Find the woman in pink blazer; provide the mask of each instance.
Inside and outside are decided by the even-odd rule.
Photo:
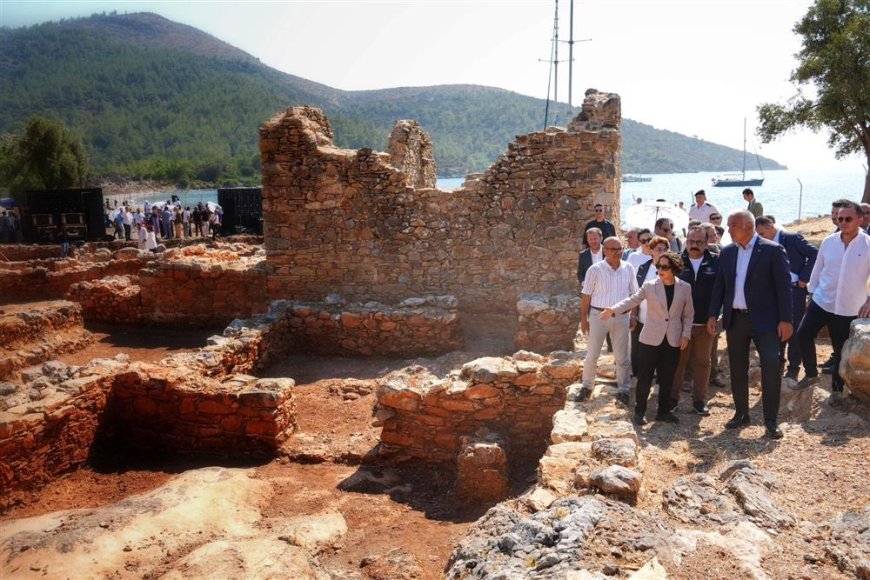
[[[656,278],[648,281],[632,296],[602,311],[600,318],[604,319],[620,314],[647,300],[647,319],[639,338],[636,404],[633,421],[637,426],[646,424],[645,414],[653,375],[657,376],[659,388],[656,420],[677,423],[678,419],[669,407],[670,391],[679,358],[679,351],[687,347],[691,335],[694,313],[691,286],[677,277],[682,272],[684,265],[680,256],[673,252],[666,252],[657,259],[656,266],[658,271]]]

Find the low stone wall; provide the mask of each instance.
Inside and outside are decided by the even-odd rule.
[[[93,342],[93,336],[83,328],[82,308],[77,304],[65,301],[30,303],[7,308],[0,315],[0,379],[11,379],[19,369],[43,362],[59,354],[78,351]]]
[[[105,361],[97,360],[83,368],[73,368],[56,362],[46,363],[41,371],[32,373],[31,380],[23,385],[4,384],[0,393],[0,508],[15,500],[13,491],[36,488],[86,463],[100,428],[101,417],[114,379],[113,372],[127,366],[123,361]]]
[[[82,262],[75,260],[39,260],[24,262],[0,262],[0,304],[8,304],[23,301],[63,298],[71,285],[80,282],[94,280],[113,275],[134,275],[145,265],[145,261],[156,259],[153,254],[147,255],[143,254],[142,258],[134,260],[120,259],[113,259],[110,253],[106,262]]]
[[[518,327],[515,343],[517,349],[545,353],[556,350],[573,350],[573,342],[578,330],[580,321],[580,297],[568,295],[549,296],[538,294],[523,294],[517,303]]]
[[[268,457],[276,452],[279,446],[295,429],[295,404],[291,393],[294,383],[292,379],[260,379],[246,375],[233,375],[217,380],[197,375],[184,367],[170,370],[152,365],[139,365],[117,376],[114,382],[106,415],[106,422],[112,426],[105,441],[121,441],[123,446],[141,450],[182,452],[189,454],[236,457],[241,456]]]
[[[289,321],[288,336],[292,350],[315,353],[371,356],[410,357],[442,354],[461,348],[464,342],[459,320],[458,302],[453,296],[429,296],[407,299],[395,306],[388,306],[375,301],[348,304],[338,303],[286,302],[286,315]]]
[[[234,318],[247,317],[258,311],[266,310],[268,303],[265,292],[267,271],[259,248],[231,245],[221,248],[208,248],[204,245],[195,245],[166,251],[162,260],[150,262],[134,276],[110,276],[100,279],[73,284],[66,295],[67,299],[81,303],[86,320],[118,324],[142,323],[157,324],[183,322],[186,326],[217,327],[225,325]]]
[[[436,463],[454,463],[462,446],[463,439],[481,431],[495,433],[504,439],[509,457],[539,457],[547,446],[552,428],[552,416],[565,405],[567,385],[579,378],[581,373],[581,361],[574,353],[554,353],[548,358],[528,352],[520,352],[509,358],[487,357],[470,362],[442,379],[430,375],[419,367],[393,373],[379,383],[374,420],[383,427],[379,450],[380,456],[397,460],[418,459]]]
[[[22,382],[0,384],[0,508],[16,500],[15,493],[36,488],[64,473],[78,468],[88,460],[95,445],[125,446],[173,453],[231,457],[247,456],[267,457],[275,453],[281,442],[295,430],[292,379],[257,379],[243,374],[255,368],[260,360],[275,356],[284,345],[279,324],[272,330],[273,319],[264,314],[257,323],[240,324],[226,331],[229,336],[211,337],[212,344],[197,351],[172,355],[155,364],[129,364],[124,354],[110,360],[96,360],[83,367],[70,367],[55,360],[21,372]]]

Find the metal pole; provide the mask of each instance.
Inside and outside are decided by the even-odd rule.
[[[572,98],[573,76],[573,52],[574,36],[573,32],[574,22],[574,0],[570,0],[570,7],[569,16],[570,20],[569,25],[569,66],[568,89],[568,93],[569,119],[572,111]]]
[[[555,0],[554,38],[554,57],[553,61],[554,71],[554,93],[553,100],[554,104],[558,104],[558,66],[559,62],[558,51],[559,15],[559,4],[558,0]]]
[[[801,180],[798,177],[797,180],[800,186],[799,201],[798,217],[798,221],[802,220],[801,219],[802,209],[802,190],[803,188]]]

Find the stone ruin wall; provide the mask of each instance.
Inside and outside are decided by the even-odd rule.
[[[605,203],[614,222],[619,224],[619,197],[620,97],[589,90],[581,113],[566,130],[554,128],[518,137],[485,173],[469,177],[462,189],[449,192],[419,185],[430,185],[432,180],[419,178],[428,171],[426,141],[414,125],[402,125],[402,148],[393,139],[387,149],[395,153],[337,149],[329,122],[318,109],[294,106],[265,124],[260,132],[265,240],[268,264],[274,269],[268,281],[270,297],[317,301],[334,291],[355,300],[375,299],[393,302],[423,294],[453,294],[467,310],[511,312],[522,292],[539,292],[549,294],[576,292],[575,270],[582,232],[596,202]],[[397,160],[397,150],[413,152]],[[419,141],[421,147],[406,146]]]
[[[489,357],[470,362],[442,379],[433,378],[419,369],[420,377],[400,371],[386,377],[379,383],[375,413],[376,422],[383,425],[379,455],[394,460],[421,459],[431,463],[453,464],[466,438],[473,438],[483,433],[494,433],[506,442],[508,456],[525,459],[540,456],[548,443],[553,426],[552,417],[565,405],[567,385],[579,378],[581,371],[580,359],[569,353],[553,353],[550,358],[520,351],[512,359]]]
[[[55,360],[21,371],[20,384],[6,383],[0,393],[0,497],[12,502],[11,492],[32,489],[84,464],[94,449],[107,446],[159,452],[227,457],[271,457],[296,428],[292,378],[259,379],[248,374],[262,369],[303,343],[345,352],[382,345],[381,349],[397,356],[415,356],[423,350],[432,355],[455,349],[462,343],[455,297],[444,296],[413,299],[399,306],[352,305],[318,304],[274,301],[266,312],[245,320],[234,320],[221,335],[209,338],[210,345],[194,352],[172,355],[155,364],[129,363],[123,354],[113,359],[98,359],[82,367],[72,367]],[[370,333],[356,344],[338,324],[329,336],[321,325],[313,332],[307,323],[313,313],[316,320],[359,321],[348,328]],[[403,345],[409,352],[397,352]],[[76,311],[79,305],[67,304]]]
[[[580,296],[564,295],[548,296],[536,294],[524,294],[517,303],[518,326],[514,346],[519,350],[528,350],[539,353],[545,353],[557,350],[574,350],[574,342],[580,323],[580,308],[581,300]]]

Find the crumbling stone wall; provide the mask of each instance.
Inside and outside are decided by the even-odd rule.
[[[234,318],[251,316],[255,312],[265,310],[269,302],[266,293],[267,270],[263,261],[217,261],[173,259],[170,255],[167,260],[151,261],[134,276],[109,276],[97,280],[80,282],[70,286],[65,298],[82,304],[85,320],[119,324],[141,323],[158,324],[182,322],[187,326],[216,327],[225,325]]]
[[[393,155],[369,150],[342,150],[334,146],[332,129],[321,111],[307,107],[292,107],[260,128],[265,241],[268,262],[274,271],[268,282],[270,297],[312,301],[335,291],[354,300],[371,299],[395,302],[412,295],[453,294],[467,310],[512,312],[521,292],[553,294],[576,292],[576,261],[584,225],[592,216],[595,202],[605,203],[614,222],[619,224],[619,96],[590,91],[584,103],[583,118],[574,122],[569,130],[555,128],[518,137],[485,173],[466,180],[464,188],[450,192],[410,186],[417,180],[394,164]]]
[[[153,365],[140,364],[115,377],[105,419],[111,427],[104,441],[122,442],[122,447],[144,450],[166,450],[188,454],[235,457],[242,456],[267,457],[274,454],[280,445],[295,429],[295,404],[292,395],[293,379],[260,379],[246,375],[231,375],[218,380],[199,375],[184,367],[170,370]]]
[[[435,188],[437,180],[436,169],[431,140],[416,121],[410,120],[401,120],[396,123],[388,141],[387,149],[392,165],[404,173],[407,179],[406,185],[416,188]]]
[[[342,304],[287,302],[285,316],[287,321],[286,348],[295,352],[349,355],[408,357],[437,355],[461,348],[464,342],[458,312],[458,301],[452,296],[428,297],[408,299],[393,307],[372,301],[361,304]]]
[[[518,326],[515,342],[516,349],[545,353],[556,350],[573,350],[573,343],[579,327],[581,297],[568,295],[547,296],[536,294],[527,294],[521,296],[517,304]]]
[[[566,386],[580,378],[581,360],[571,353],[553,353],[550,358],[522,351],[509,358],[487,357],[470,362],[441,380],[417,368],[417,377],[400,370],[388,376],[378,385],[375,418],[383,427],[379,451],[381,456],[398,460],[417,458],[430,462],[451,464],[455,462],[465,437],[471,437],[480,432],[496,433],[504,439],[509,454],[515,457],[540,457],[548,443],[554,414],[563,408],[566,398]]]
[[[14,377],[19,369],[43,362],[59,354],[78,351],[93,342],[93,335],[84,329],[81,307],[75,303],[64,301],[30,303],[12,308],[0,313],[0,379],[9,379]]]

